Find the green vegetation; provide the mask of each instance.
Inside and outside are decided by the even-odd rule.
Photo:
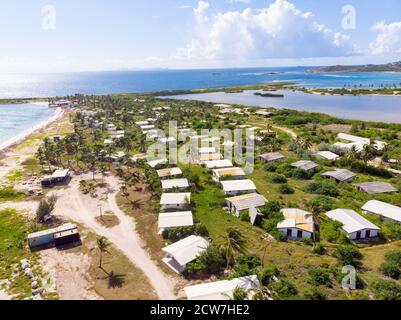
[[[0,204],[1,202],[18,201],[22,201],[25,197],[25,195],[23,193],[15,191],[13,187],[9,186],[5,186],[7,187],[0,187]]]

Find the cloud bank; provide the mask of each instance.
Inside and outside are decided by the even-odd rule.
[[[266,8],[259,10],[246,9],[242,12],[236,11],[230,11],[212,16],[207,15],[210,4],[205,1],[199,1],[198,6],[194,10],[196,25],[196,34],[187,46],[178,50],[177,57],[182,59],[223,60],[234,60],[302,58],[348,56],[357,54],[356,50],[348,36],[331,30],[316,21],[314,15],[310,12],[302,12],[296,8],[294,4],[286,0],[277,0]]]
[[[378,32],[377,38],[370,44],[370,48],[373,54],[394,54],[401,53],[401,22],[398,22],[387,24],[383,21],[373,26],[372,30]]]

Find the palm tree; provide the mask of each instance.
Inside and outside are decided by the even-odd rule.
[[[102,261],[103,255],[104,253],[108,253],[110,254],[109,248],[111,245],[111,244],[107,239],[106,237],[98,237],[96,241],[96,247],[99,252],[99,268],[102,269]]]
[[[227,264],[227,269],[231,264],[235,263],[235,253],[240,252],[238,253],[242,253],[245,252],[246,244],[245,239],[244,241],[242,234],[237,230],[231,228],[227,230],[226,234],[223,238],[222,249],[225,252]]]

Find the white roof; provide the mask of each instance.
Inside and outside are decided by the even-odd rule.
[[[204,251],[208,248],[209,242],[205,239],[198,236],[192,235],[188,237],[175,243],[161,249],[166,253],[171,256],[182,266],[186,265],[188,263],[194,260]]]
[[[185,188],[189,187],[189,184],[187,179],[173,179],[169,180],[163,180],[161,181],[162,187],[162,189],[171,189],[176,187],[181,188]]]
[[[190,203],[191,199],[191,193],[165,193],[161,195],[160,205],[168,205],[181,204]]]
[[[343,133],[339,133],[337,137],[340,139],[349,141],[359,143],[370,144],[370,139],[356,136]]]
[[[181,212],[160,213],[159,217],[158,226],[160,228],[170,228],[188,226],[193,226],[193,216],[191,211],[185,211]]]
[[[227,201],[231,203],[235,206],[237,210],[242,210],[260,207],[264,206],[267,201],[265,197],[261,195],[256,193],[242,195],[234,197],[226,198],[226,202]]]
[[[389,219],[399,222],[401,222],[401,207],[400,207],[380,201],[376,200],[371,200],[366,203],[362,208],[364,211],[375,214],[380,215]]]
[[[154,129],[156,127],[153,125],[142,125],[144,126],[140,126],[143,131],[148,130]]]
[[[105,139],[104,142],[104,144],[113,144],[113,140],[109,139]]]
[[[64,169],[66,170],[56,170],[52,175],[52,177],[53,179],[64,178],[69,174],[69,169]]]
[[[159,142],[163,143],[172,142],[176,141],[177,140],[173,137],[167,137],[159,139]]]
[[[241,191],[256,190],[256,187],[252,180],[247,179],[249,180],[236,180],[222,181],[221,183],[222,187],[225,192],[237,191]]]
[[[213,173],[215,176],[220,178],[220,177],[229,175],[234,176],[244,176],[246,175],[243,169],[238,167],[234,167],[230,168],[225,168],[215,169],[214,168]]]
[[[212,161],[206,161],[204,162],[205,166],[209,169],[217,168],[232,167],[233,165],[231,161],[229,160],[216,160]]]
[[[353,210],[347,209],[337,209],[326,213],[328,217],[339,222],[343,224],[343,228],[348,234],[352,233],[366,229],[380,230],[381,229],[357,213]]]
[[[199,148],[199,154],[206,154],[213,153],[217,153],[217,152],[216,148],[212,147],[202,147],[204,148]]]
[[[180,175],[182,174],[182,170],[180,168],[176,167],[177,168],[169,168],[165,169],[157,170],[158,177],[164,177]]]
[[[328,160],[335,160],[339,158],[340,156],[332,152],[328,151],[321,151],[316,154]]]
[[[277,224],[277,229],[290,228],[296,228],[312,233],[314,232],[314,221],[312,213],[300,209],[294,208],[285,208],[280,211],[283,215],[285,219]]]
[[[149,122],[147,121],[138,121],[140,122],[136,122],[136,125],[140,126],[144,126],[149,125]]]
[[[155,168],[157,165],[164,164],[168,163],[168,160],[166,159],[156,159],[158,160],[148,161],[148,165],[153,168]]]
[[[188,300],[229,300],[233,298],[233,293],[237,287],[247,291],[258,288],[260,285],[258,278],[256,275],[246,277],[233,279],[231,280],[226,280],[203,284],[186,287],[185,286],[184,290],[187,296]]]
[[[308,171],[318,167],[318,164],[314,163],[313,161],[307,160],[301,160],[291,164],[291,166],[304,170]]]

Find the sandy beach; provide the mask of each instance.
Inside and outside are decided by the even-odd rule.
[[[38,131],[44,128],[53,122],[61,118],[64,114],[65,113],[63,109],[59,108],[57,108],[54,115],[45,121],[23,132],[0,144],[0,153],[13,146],[17,145],[27,138],[29,136],[37,131]]]

